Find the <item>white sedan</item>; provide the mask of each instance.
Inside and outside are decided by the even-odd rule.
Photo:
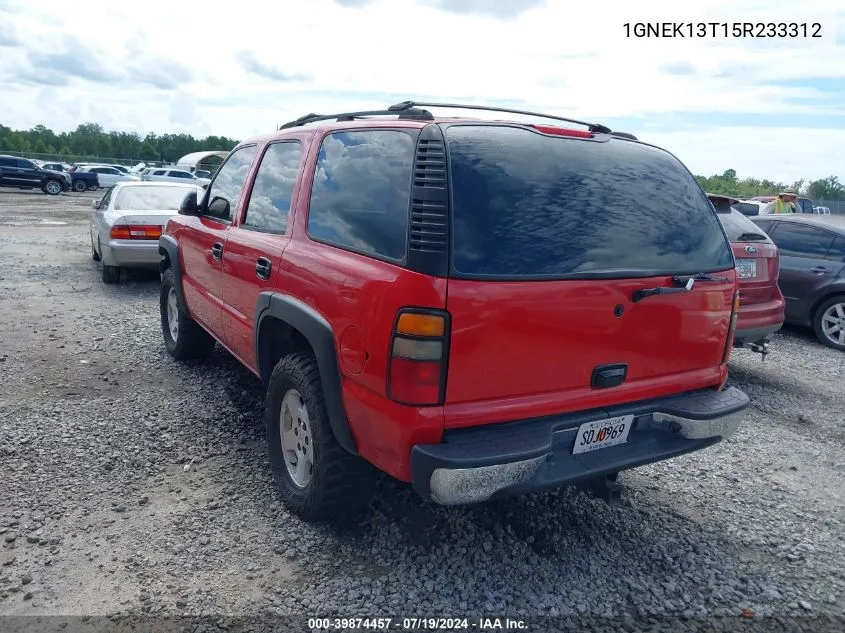
[[[210,179],[198,177],[194,174],[185,170],[165,168],[147,170],[142,176],[142,180],[149,181],[174,182],[190,182],[200,186],[204,186],[210,184]]]
[[[101,187],[109,187],[121,182],[136,182],[141,181],[139,177],[121,171],[114,167],[105,165],[86,165],[78,167],[78,171],[96,173]]]
[[[151,182],[122,182],[113,186],[100,201],[93,201],[90,227],[92,259],[102,262],[102,281],[108,284],[120,282],[121,268],[157,268],[159,264],[158,240],[169,218],[177,214],[182,201],[190,192],[196,191],[199,197],[204,193],[202,188],[194,184]]]

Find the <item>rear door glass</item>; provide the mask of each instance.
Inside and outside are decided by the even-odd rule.
[[[832,243],[834,235],[829,232],[813,227],[791,222],[784,222],[774,234],[773,239],[783,255],[807,258],[824,258],[827,254],[828,250]]]
[[[687,169],[666,151],[626,141],[595,142],[549,136],[510,126],[455,125],[446,130],[452,190],[452,255],[454,272],[459,276],[506,279],[559,279],[598,276],[608,278],[639,277],[723,270],[734,267],[733,255],[711,204]]]

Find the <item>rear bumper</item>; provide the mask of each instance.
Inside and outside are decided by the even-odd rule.
[[[114,266],[152,268],[158,268],[161,259],[158,250],[158,240],[133,241],[125,240],[111,240],[107,245],[103,245],[103,260],[106,264]]]
[[[506,423],[447,432],[441,444],[414,446],[411,458],[413,488],[424,498],[443,505],[468,504],[577,482],[678,456],[708,447],[730,436],[737,430],[750,400],[740,389],[731,387],[723,391],[706,390],[559,417]],[[629,414],[635,415],[627,443],[576,455],[571,454],[579,426],[585,422]]]
[[[783,299],[741,306],[733,346],[738,347],[767,340],[773,334],[781,329],[784,321],[784,303]]]

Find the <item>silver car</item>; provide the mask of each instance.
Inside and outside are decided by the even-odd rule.
[[[200,197],[204,192],[201,187],[190,183],[144,182],[119,182],[107,191],[103,199],[93,201],[90,225],[92,256],[95,261],[102,261],[102,281],[108,284],[120,282],[121,268],[157,268],[159,263],[158,240],[169,218],[178,213],[179,206],[187,194],[195,190]]]

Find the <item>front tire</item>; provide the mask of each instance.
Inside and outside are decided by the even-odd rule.
[[[826,346],[845,351],[845,295],[837,295],[827,300],[818,307],[813,316],[813,328],[818,339]]]
[[[62,184],[57,180],[48,180],[43,187],[44,192],[50,195],[59,195],[62,191]]]
[[[96,191],[98,190],[98,186],[94,185],[88,185],[87,187],[88,191]]]
[[[372,493],[374,480],[372,467],[362,459],[347,452],[337,442],[328,419],[319,372],[315,358],[309,353],[297,352],[282,358],[275,367],[268,384],[266,407],[266,424],[268,451],[272,470],[279,492],[287,508],[304,521],[311,522],[350,516],[365,509]]]
[[[180,300],[177,291],[177,281],[171,269],[167,269],[162,276],[160,290],[160,310],[162,331],[166,349],[174,359],[181,361],[191,359],[205,358],[211,354],[215,345],[215,340],[198,324],[191,318],[187,310]]]

